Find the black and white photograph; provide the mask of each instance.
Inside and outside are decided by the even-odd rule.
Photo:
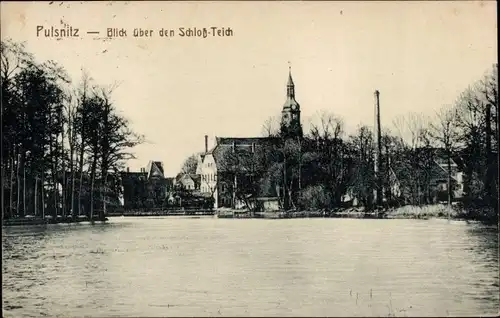
[[[496,317],[500,316],[499,231],[499,155],[497,1],[1,1],[1,115],[2,317]]]

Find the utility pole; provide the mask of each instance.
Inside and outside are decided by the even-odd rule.
[[[380,93],[377,89],[374,94],[375,94],[375,124],[376,144],[374,166],[376,185],[375,193],[376,205],[378,207],[382,206],[382,193],[381,170],[381,155],[382,151],[381,138],[380,110],[380,106],[379,97]]]

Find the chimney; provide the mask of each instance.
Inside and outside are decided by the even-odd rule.
[[[127,172],[130,172],[130,168],[128,166],[127,168]]]
[[[252,153],[255,153],[255,143],[252,143]]]
[[[208,135],[203,136],[205,137],[205,153],[209,152],[208,151]]]
[[[235,150],[235,142],[233,139],[232,146],[232,151],[234,154]]]

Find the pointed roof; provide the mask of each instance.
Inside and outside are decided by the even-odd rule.
[[[152,177],[163,178],[164,178],[164,173],[163,166],[162,162],[158,161],[150,161],[148,164],[146,171],[147,171],[148,175],[148,179]]]
[[[287,86],[294,86],[294,84],[291,73],[291,66],[289,66],[289,74]]]
[[[291,66],[289,66],[289,73],[287,85],[287,93],[286,100],[283,106],[283,111],[287,110],[291,108],[294,108],[299,109],[300,107],[299,103],[295,100],[295,93],[294,84],[291,73]]]

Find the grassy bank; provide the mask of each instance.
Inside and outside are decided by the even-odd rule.
[[[385,217],[392,219],[418,219],[441,218],[460,219],[464,218],[465,214],[463,213],[459,213],[458,210],[443,204],[435,204],[437,205],[417,206],[405,206],[385,211]]]
[[[416,206],[406,206],[395,208],[372,211],[366,211],[362,208],[351,208],[331,210],[295,211],[259,212],[252,212],[237,210],[231,210],[217,211],[216,213],[219,218],[257,218],[276,219],[299,218],[355,218],[359,219],[363,218],[380,219],[427,219],[436,218],[462,220],[476,220],[488,222],[496,222],[496,218],[494,212],[488,211],[467,211],[454,207],[450,207],[444,204],[434,204],[436,205]]]

